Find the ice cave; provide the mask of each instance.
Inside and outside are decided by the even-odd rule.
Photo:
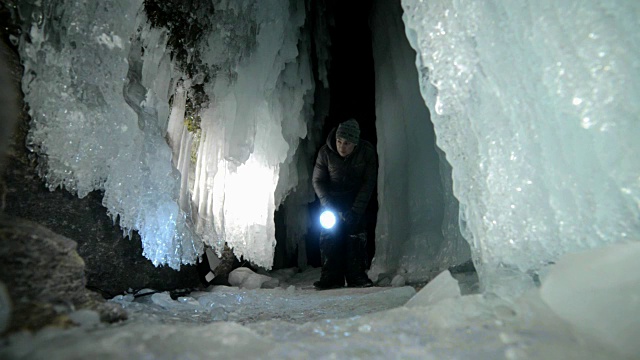
[[[10,359],[126,358],[441,359],[640,359],[640,160],[640,35],[640,2],[583,0],[376,0],[356,3],[332,0],[194,0],[186,2],[151,0],[4,0],[0,5],[5,69],[15,69],[0,75],[2,111],[2,211],[0,256],[5,275],[0,280],[0,357]],[[377,189],[367,211],[372,288],[316,291],[308,285],[318,274],[318,219],[320,206],[310,180],[315,158],[331,129],[351,117],[359,121],[363,137],[375,145],[378,157]],[[72,292],[53,272],[69,266],[56,260],[69,255],[79,275],[72,288],[103,295],[98,301],[129,314],[126,320],[107,323],[99,313],[71,301],[53,300],[48,284],[61,294]],[[206,255],[236,261],[227,283],[177,294],[168,290],[182,288]],[[19,324],[25,313],[49,312],[58,320],[34,330]],[[47,306],[17,297],[15,286],[29,287]],[[61,233],[65,250],[44,250]],[[47,260],[22,260],[20,247]],[[18,217],[39,227],[18,225]],[[14,94],[20,103],[11,111]]]

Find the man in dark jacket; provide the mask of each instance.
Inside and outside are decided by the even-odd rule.
[[[350,119],[331,131],[324,146],[319,151],[313,174],[313,185],[323,207],[338,214],[340,219],[334,229],[323,230],[320,237],[320,247],[322,262],[321,279],[313,284],[319,290],[343,287],[345,278],[349,287],[368,287],[373,285],[366,273],[366,234],[363,216],[377,181],[377,164],[375,147],[367,141],[360,139],[360,129],[356,120]]]

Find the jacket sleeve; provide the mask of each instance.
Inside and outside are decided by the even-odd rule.
[[[377,181],[377,160],[375,151],[371,151],[366,160],[364,177],[362,185],[356,196],[352,209],[356,213],[362,216],[365,212],[373,191],[375,188]]]
[[[327,153],[323,147],[319,152],[315,165],[312,177],[312,183],[315,191],[321,202],[322,206],[329,206],[330,200],[330,177],[328,165]]]

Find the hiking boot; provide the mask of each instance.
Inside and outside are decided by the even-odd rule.
[[[366,288],[371,287],[373,286],[373,282],[367,277],[359,277],[351,281],[348,281],[348,287],[355,288]]]
[[[344,285],[344,281],[330,280],[321,278],[319,281],[314,282],[314,287],[318,290],[326,290],[331,289],[342,288]]]

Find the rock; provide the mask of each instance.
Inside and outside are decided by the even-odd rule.
[[[97,311],[104,320],[116,321],[126,318],[124,311],[115,309],[105,303],[101,297],[85,288],[84,262],[76,251],[76,243],[37,224],[23,219],[0,215],[0,263],[2,267],[0,279],[6,286],[13,307],[7,331],[11,332],[22,329],[36,330],[50,324],[68,326],[73,323],[67,315],[78,309],[91,309]]]
[[[45,325],[56,317],[60,307],[54,309],[54,305],[73,306],[85,303],[87,299],[84,276],[84,263],[76,251],[76,243],[32,222],[5,216],[0,216],[0,261],[3,265],[3,270],[0,274],[0,280],[6,284],[14,307],[10,328],[37,328]]]
[[[391,286],[394,287],[401,287],[405,285],[406,281],[404,276],[400,275],[395,275],[391,282]]]
[[[74,311],[68,315],[71,321],[75,324],[81,327],[94,327],[100,323],[100,316],[97,311],[84,309],[82,310]]]
[[[384,287],[392,285],[391,284],[392,279],[388,277],[384,277],[379,280],[378,281],[376,285],[380,287]]]
[[[269,289],[273,289],[278,287],[280,283],[280,281],[276,278],[270,278],[270,279],[262,283],[261,289],[262,288]]]
[[[210,255],[207,256],[207,260],[212,260],[208,257],[215,257],[213,263],[206,263],[202,262],[197,265],[201,283],[206,286],[211,285],[230,285],[228,281],[229,274],[234,268],[238,262],[231,248],[229,248],[226,244],[219,257],[211,249],[207,248]],[[214,276],[213,280],[210,276]]]
[[[246,289],[257,289],[262,287],[269,288],[274,288],[278,286],[280,280],[267,276],[254,273],[251,269],[245,267],[241,267],[232,271],[229,275],[229,283],[233,286],[235,286]]]
[[[243,267],[239,267],[229,273],[229,277],[228,279],[231,286],[235,286],[240,287],[247,277],[254,273],[249,268]]]
[[[113,323],[125,320],[129,317],[126,312],[120,305],[112,303],[106,302],[100,297],[100,301],[99,305],[95,306],[100,315],[100,321],[107,323]]]

